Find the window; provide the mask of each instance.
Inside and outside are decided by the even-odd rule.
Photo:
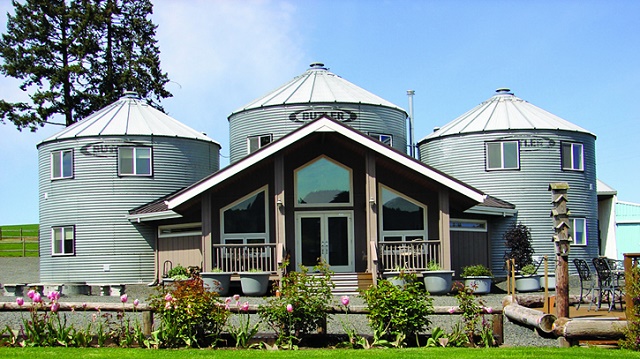
[[[188,224],[183,224],[160,226],[158,228],[158,237],[161,238],[179,237],[190,236],[198,236],[202,235],[201,223],[186,223]]]
[[[486,143],[486,155],[487,163],[486,165],[488,170],[494,170],[517,169],[519,168],[519,145],[518,141],[507,141],[503,142],[492,142]]]
[[[351,177],[352,177],[351,170],[326,157],[323,156],[296,170],[295,171],[295,186],[297,202],[296,206],[341,206],[352,204]]]
[[[73,178],[73,150],[62,150],[60,151],[53,151],[51,154],[51,178],[54,179]]]
[[[118,150],[118,157],[119,175],[149,176],[152,175],[152,152],[150,147],[120,147]]]
[[[481,232],[487,232],[487,222],[483,220],[458,219],[457,219],[450,219],[450,231],[460,231]]]
[[[562,159],[562,169],[567,170],[583,171],[583,145],[580,143],[562,143],[562,151],[561,155]]]
[[[378,140],[384,144],[390,146],[392,146],[392,135],[385,134],[373,133],[370,132],[369,135],[371,137],[377,140]]]
[[[426,240],[427,229],[426,212],[426,206],[412,200],[392,190],[382,186],[380,191],[382,220],[381,221],[381,233],[382,241],[387,242],[421,240]]]
[[[574,218],[572,227],[573,231],[573,245],[587,245],[587,226],[585,218]]]
[[[244,244],[267,243],[267,222],[266,187],[255,192],[222,209],[221,214],[222,234],[222,242],[229,244]]]
[[[249,154],[254,152],[263,147],[267,145],[273,141],[271,133],[266,135],[252,136],[248,137],[247,141],[248,151]]]
[[[68,226],[64,227],[52,227],[52,255],[70,255],[74,254],[74,249],[75,235],[74,226]]]

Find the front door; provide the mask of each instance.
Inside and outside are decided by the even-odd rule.
[[[326,261],[333,272],[353,272],[354,267],[352,211],[329,211],[327,212],[297,212],[296,217],[296,264],[311,267],[315,266],[320,258]]]

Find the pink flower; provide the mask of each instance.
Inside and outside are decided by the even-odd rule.
[[[231,297],[227,297],[225,300],[225,304],[228,305],[232,300],[232,298]]]
[[[165,309],[168,310],[172,309],[171,308],[171,302],[169,301],[167,301],[165,305]]]
[[[82,303],[82,308],[85,309],[87,308],[87,303]]]
[[[341,302],[344,306],[348,306],[350,302],[350,300],[348,296],[342,296],[341,298]]]
[[[41,295],[37,292],[36,291],[33,295],[32,299],[34,303],[41,303],[42,301]]]
[[[57,291],[51,291],[47,294],[47,298],[51,301],[57,301],[60,297],[60,293]]]
[[[293,313],[293,308],[292,304],[287,304],[286,308],[287,312],[291,313],[292,311]]]
[[[484,311],[487,313],[491,314],[493,311],[494,310],[490,307],[483,307]]]
[[[135,299],[133,302],[134,307],[137,307],[140,303],[138,299]]]
[[[448,311],[450,314],[454,314],[455,313],[455,309],[454,307],[450,307],[448,310]]]
[[[53,312],[57,312],[60,306],[61,305],[57,302],[55,302],[51,304],[51,311]]]
[[[165,299],[165,301],[169,302],[173,300],[173,298],[171,294],[169,293],[167,293],[164,299]]]
[[[249,307],[249,303],[248,302],[244,302],[240,309],[243,311],[248,311]]]
[[[236,302],[240,300],[240,296],[239,294],[235,294],[233,297],[233,298]]]
[[[34,296],[36,292],[36,291],[32,289],[33,290],[29,290],[27,295],[28,295],[29,298],[33,300]]]
[[[128,295],[127,294],[123,294],[122,296],[121,294],[120,300],[122,303],[126,303],[128,299]]]
[[[16,298],[16,303],[20,306],[22,306],[24,304],[24,300],[23,297],[20,297]]]

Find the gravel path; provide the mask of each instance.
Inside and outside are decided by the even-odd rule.
[[[39,281],[38,258],[0,258],[0,284],[11,283],[33,283]],[[504,346],[557,346],[557,340],[553,338],[543,338],[530,328],[513,323],[504,318]],[[62,301],[69,302],[75,302],[79,305],[84,302],[108,302],[119,303],[119,297],[113,297],[78,295],[76,296],[63,296]],[[153,293],[153,289],[145,285],[128,285],[126,290],[131,300],[138,298],[142,302],[146,302],[149,296]],[[438,326],[448,331],[460,320],[459,316],[451,315],[433,315],[431,328]],[[501,289],[502,285],[498,284],[497,289],[500,293],[485,295],[481,297],[487,307],[501,308],[505,294]],[[20,326],[21,320],[21,313],[0,312],[0,327],[11,326]],[[371,334],[365,315],[350,315],[348,319],[361,334]],[[345,321],[344,315],[340,314],[332,317],[328,322],[327,332],[332,333],[343,333],[341,321]],[[456,297],[449,295],[444,296],[434,296],[434,306],[448,306],[457,305]],[[242,297],[241,301],[249,301],[251,305],[264,303],[263,298],[256,298]],[[14,302],[16,297],[4,296],[4,291],[0,291],[0,302]],[[363,305],[362,299],[356,296],[351,298],[352,305]],[[570,285],[572,289],[577,285],[576,278],[572,278]],[[335,302],[339,305],[339,298],[336,296]],[[570,292],[575,293],[575,288]]]

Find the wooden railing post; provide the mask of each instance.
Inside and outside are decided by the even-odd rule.
[[[142,314],[143,330],[143,334],[148,336],[151,335],[153,328],[153,320],[154,322],[153,315],[153,311],[149,310],[150,311],[143,311]]]

